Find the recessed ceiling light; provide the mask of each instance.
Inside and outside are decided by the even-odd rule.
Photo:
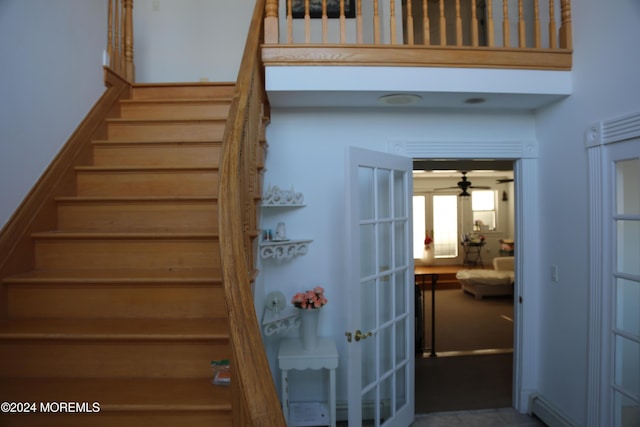
[[[464,101],[467,104],[481,104],[486,102],[486,100],[485,98],[477,97],[475,98],[469,98]]]
[[[406,105],[415,104],[423,98],[421,96],[413,94],[388,94],[390,95],[379,96],[378,101],[384,104],[391,105]]]

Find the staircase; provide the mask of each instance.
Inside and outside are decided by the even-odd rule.
[[[32,412],[27,414],[0,413],[1,426],[231,426],[231,392],[228,387],[212,385],[211,360],[231,358],[224,293],[221,282],[217,211],[218,164],[226,118],[234,85],[215,84],[133,85],[131,99],[120,101],[120,117],[107,120],[107,139],[92,141],[93,164],[76,168],[76,195],[57,198],[57,229],[33,234],[35,269],[26,273],[5,278],[8,319],[0,324],[0,400],[27,403],[13,409]]]

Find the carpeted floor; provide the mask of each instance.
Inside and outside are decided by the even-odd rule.
[[[415,369],[416,388],[415,409],[417,414],[440,412],[497,408],[507,408],[512,406],[512,353],[503,354],[449,357],[417,358]]]
[[[512,393],[513,297],[491,297],[478,300],[456,288],[436,290],[436,340],[435,345],[437,357],[429,357],[431,345],[431,292],[425,293],[425,357],[416,356],[415,376],[416,380],[416,414],[497,408],[508,408],[512,406]],[[485,351],[492,348],[494,354],[467,355],[479,350]]]
[[[513,348],[513,297],[487,297],[479,300],[457,288],[437,289],[435,299],[436,303],[435,340],[435,352],[463,351],[483,349],[502,349]],[[424,306],[424,347],[428,354],[431,348],[431,292],[427,291],[423,296]]]

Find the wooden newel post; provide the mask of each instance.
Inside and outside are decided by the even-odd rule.
[[[561,0],[561,16],[560,39],[560,48],[572,49],[572,32],[571,13],[571,9],[570,0]]]
[[[109,63],[108,65],[111,66],[113,62],[113,36],[114,38],[113,31],[113,0],[108,0],[108,22],[107,45],[107,52]]]
[[[267,0],[265,6],[264,38],[264,44],[278,44],[279,40],[278,10],[278,0]]]
[[[133,6],[134,0],[124,0],[124,55],[125,77],[130,82],[134,82],[135,80],[134,50],[133,43]]]

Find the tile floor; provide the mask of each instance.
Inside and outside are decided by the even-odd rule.
[[[537,418],[522,414],[511,408],[504,408],[502,409],[488,409],[468,411],[445,412],[417,415],[412,427],[518,427],[540,427],[547,426]]]

